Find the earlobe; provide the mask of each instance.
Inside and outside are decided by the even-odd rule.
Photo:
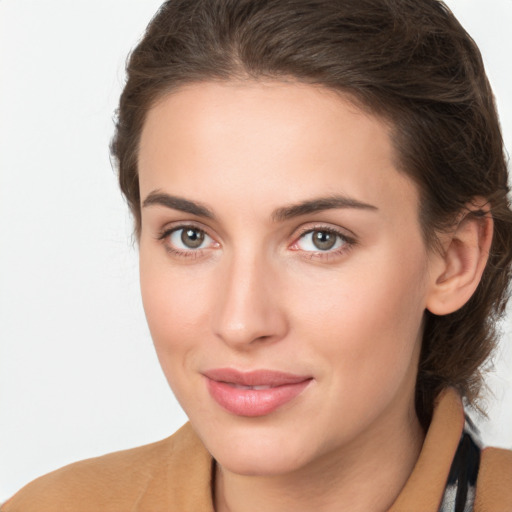
[[[434,271],[431,276],[432,281],[427,299],[426,308],[432,313],[438,315],[444,315],[452,313],[461,308],[472,296],[479,283],[488,259],[493,233],[493,220],[488,207],[474,208],[478,203],[485,204],[485,202],[475,201],[471,205],[458,224],[454,232],[450,233],[443,242],[444,253],[435,255]]]

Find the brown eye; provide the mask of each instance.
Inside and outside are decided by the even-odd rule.
[[[181,241],[186,247],[191,249],[195,249],[201,246],[204,241],[205,237],[205,233],[195,228],[187,228],[185,229],[181,229]]]
[[[309,231],[303,234],[297,242],[297,246],[300,250],[308,252],[325,252],[342,247],[348,243],[347,239],[339,233],[335,231],[324,229],[318,229]]]
[[[202,230],[193,226],[186,226],[184,227],[176,228],[161,237],[166,239],[169,246],[177,250],[184,251],[192,251],[206,248],[214,243],[211,237],[209,236]]]
[[[336,242],[337,237],[334,233],[326,231],[314,231],[312,234],[312,241],[316,248],[320,250],[329,250],[333,248]]]

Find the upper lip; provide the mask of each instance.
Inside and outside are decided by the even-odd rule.
[[[266,386],[275,387],[285,385],[296,384],[311,379],[311,376],[298,375],[269,369],[263,369],[248,371],[242,371],[231,368],[220,368],[218,369],[213,369],[203,372],[204,376],[212,380],[219,382],[224,382],[237,385],[246,386]]]

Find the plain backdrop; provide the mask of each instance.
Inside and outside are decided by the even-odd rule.
[[[161,2],[157,0],[0,0],[0,503],[33,478],[70,462],[158,440],[174,432],[186,419],[167,386],[153,350],[139,296],[137,252],[131,237],[131,222],[110,165],[108,147],[113,127],[112,118],[123,81],[125,58]],[[449,0],[450,5],[481,48],[497,98],[506,144],[512,150],[512,34],[512,0]],[[480,423],[486,443],[512,448],[512,314],[504,324],[505,335],[489,381],[488,410],[491,422]]]

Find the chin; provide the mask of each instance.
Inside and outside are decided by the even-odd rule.
[[[267,477],[288,474],[296,471],[307,465],[307,460],[297,457],[297,453],[291,454],[283,453],[283,450],[275,449],[268,453],[264,450],[257,453],[252,452],[246,453],[227,449],[225,453],[220,453],[218,457],[213,456],[223,469],[235,474],[246,476],[256,476]]]
[[[289,429],[280,430],[275,428],[229,428],[223,431],[223,436],[216,433],[200,433],[204,443],[216,461],[226,470],[236,474],[248,476],[272,476],[294,472],[308,464],[310,457],[307,448],[311,446],[311,442],[299,435],[292,435]]]

